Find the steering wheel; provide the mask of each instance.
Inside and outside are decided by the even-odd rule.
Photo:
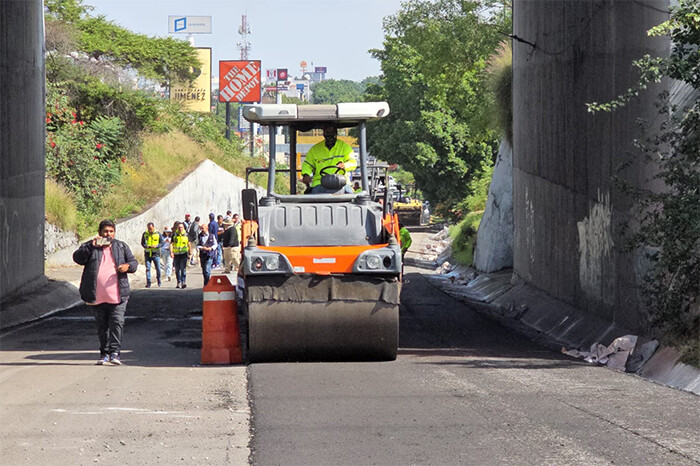
[[[329,174],[345,174],[346,170],[337,166],[338,165],[335,165],[331,166],[327,166],[321,169],[319,173],[321,176]],[[335,170],[333,171],[331,173],[331,170]]]

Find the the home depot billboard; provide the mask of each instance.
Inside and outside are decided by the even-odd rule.
[[[171,87],[170,96],[171,100],[182,102],[189,111],[207,112],[211,111],[211,48],[198,48],[197,53],[202,66],[198,75],[192,83],[190,87],[178,86]]]
[[[253,103],[261,101],[261,60],[242,60],[238,61],[219,61],[219,101],[224,102],[232,102]]]

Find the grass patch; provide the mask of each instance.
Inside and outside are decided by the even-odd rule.
[[[104,218],[122,218],[141,211],[145,206],[167,194],[169,185],[179,180],[185,174],[191,171],[203,160],[208,157],[202,146],[179,131],[174,131],[167,134],[144,134],[140,159],[127,159],[122,168],[121,183],[114,188],[111,193],[106,196],[101,213],[91,222],[98,222],[97,217]],[[91,231],[95,228],[87,228]]]
[[[483,215],[483,211],[469,213],[459,224],[450,227],[450,235],[453,240],[452,244],[453,256],[459,264],[468,266],[473,263],[473,253],[477,230],[480,222]]]
[[[201,143],[180,131],[174,130],[167,133],[152,133],[143,135],[139,157],[127,158],[122,163],[122,171],[120,179],[105,197],[99,212],[90,214],[74,211],[73,231],[77,230],[80,237],[93,236],[100,221],[105,218],[117,220],[140,212],[147,206],[168,194],[170,187],[192,171],[202,161],[209,159],[234,175],[245,178],[245,171],[247,166],[266,166],[266,161],[261,157],[252,158],[241,153],[235,154],[234,146],[225,151],[213,142]],[[288,193],[288,174],[278,174],[274,189],[280,193]],[[267,174],[251,175],[251,182],[265,187],[267,183]],[[58,205],[70,203],[59,201]]]
[[[48,222],[64,230],[73,232],[77,231],[79,220],[78,210],[72,195],[68,191],[55,181],[51,179],[45,179],[45,215]]]

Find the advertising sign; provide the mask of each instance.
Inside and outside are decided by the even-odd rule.
[[[266,73],[267,80],[277,80],[277,69],[268,69],[267,68]]]
[[[169,15],[168,20],[169,25],[168,27],[169,33],[198,34],[212,34],[212,16],[185,16]]]
[[[239,107],[238,110],[238,131],[241,132],[245,132],[250,131],[250,122],[243,117],[243,107]]]
[[[199,71],[198,75],[192,82],[190,87],[180,86],[172,86],[170,93],[171,100],[180,102],[190,111],[209,112],[211,103],[211,48],[197,48],[198,57],[203,66],[200,70],[195,70],[195,74]]]
[[[286,69],[277,69],[277,80],[280,81],[286,81],[288,78],[288,70]]]
[[[236,102],[253,103],[261,101],[261,60],[242,60],[238,61],[219,61],[219,101],[224,102]]]
[[[315,67],[314,72],[317,73],[327,73],[327,67]]]

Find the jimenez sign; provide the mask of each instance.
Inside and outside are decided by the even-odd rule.
[[[261,64],[260,60],[244,60],[240,61],[219,61],[219,101],[224,102],[234,102],[253,103],[261,101]]]
[[[203,67],[198,70],[194,70],[197,76],[190,87],[174,86],[171,88],[170,95],[171,100],[178,101],[185,106],[185,108],[191,111],[206,112],[211,111],[211,48],[197,48],[198,57]]]

